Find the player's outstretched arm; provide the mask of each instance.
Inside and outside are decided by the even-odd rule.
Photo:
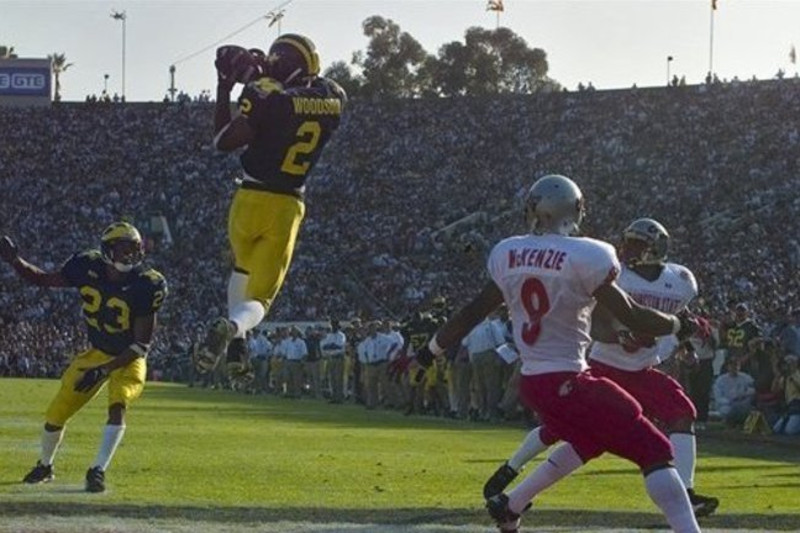
[[[32,284],[45,287],[67,287],[69,284],[60,272],[46,272],[21,258],[16,244],[7,236],[3,236],[0,240],[0,258],[12,266],[15,270],[23,279]]]
[[[619,287],[614,281],[602,284],[595,292],[594,296],[601,305],[632,331],[657,337],[665,335],[674,334],[680,339],[684,339],[691,335],[697,328],[696,322],[687,314],[677,316],[660,312],[654,309],[642,306],[634,301],[632,297]]]
[[[428,345],[419,350],[417,357],[419,363],[424,366],[429,366],[432,362],[433,356],[438,355],[446,349],[460,342],[476,326],[501,304],[503,303],[503,295],[500,288],[491,280],[472,301],[455,313],[435,334]]]

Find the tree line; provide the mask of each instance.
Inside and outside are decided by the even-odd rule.
[[[386,97],[405,98],[439,96],[473,96],[508,93],[525,94],[543,91],[561,90],[561,86],[547,75],[549,67],[545,51],[539,48],[530,48],[524,39],[508,28],[501,27],[493,30],[477,27],[467,28],[463,41],[452,41],[441,46],[436,55],[428,53],[416,39],[392,20],[377,15],[367,18],[362,24],[363,33],[369,40],[366,50],[355,52],[350,62],[336,61],[323,73],[340,83],[351,97]]]
[[[395,98],[474,96],[511,93],[526,94],[542,91],[556,91],[561,89],[560,84],[549,77],[547,56],[543,48],[530,48],[525,40],[508,28],[500,27],[492,30],[479,27],[471,27],[466,30],[463,41],[452,41],[441,46],[436,55],[427,52],[415,38],[390,19],[375,15],[366,19],[362,24],[363,33],[369,40],[366,49],[354,52],[350,62],[334,61],[324,74],[340,83],[350,97]],[[60,75],[74,64],[67,62],[65,54],[50,54],[55,82],[55,101],[61,100]],[[17,58],[13,46],[1,45],[0,58]]]

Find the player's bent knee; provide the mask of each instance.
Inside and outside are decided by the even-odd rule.
[[[643,471],[651,469],[656,465],[670,465],[674,458],[671,444],[667,437],[646,420],[641,418],[641,423],[637,423],[627,434],[626,439],[629,444],[618,454],[634,462]]]
[[[643,476],[646,477],[656,471],[668,468],[673,468],[672,462],[659,462],[646,467],[642,467],[641,470]]]

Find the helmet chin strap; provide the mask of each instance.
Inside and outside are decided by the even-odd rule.
[[[131,271],[135,268],[136,265],[132,264],[126,264],[117,262],[113,262],[112,265],[116,270],[122,273],[127,273]]]

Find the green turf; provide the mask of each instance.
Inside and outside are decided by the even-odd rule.
[[[247,396],[226,392],[191,389],[186,386],[151,383],[129,414],[127,434],[107,474],[108,492],[93,496],[82,492],[83,474],[95,456],[105,415],[104,391],[70,422],[56,465],[56,481],[46,486],[24,486],[18,482],[36,460],[43,411],[57,388],[57,381],[0,379],[0,514],[24,515],[43,511],[64,515],[98,511],[119,516],[187,517],[254,522],[295,518],[403,523],[439,522],[448,523],[487,522],[481,509],[481,485],[524,435],[522,428],[492,426],[366,410],[356,406],[331,406],[323,402]],[[792,529],[800,525],[800,440],[757,441],[718,431],[700,436],[697,490],[718,496],[722,502],[718,515],[708,520],[712,526],[754,529]],[[627,525],[659,523],[660,518],[645,493],[641,477],[631,464],[606,455],[543,494],[535,506],[540,519],[557,525],[611,519]]]

